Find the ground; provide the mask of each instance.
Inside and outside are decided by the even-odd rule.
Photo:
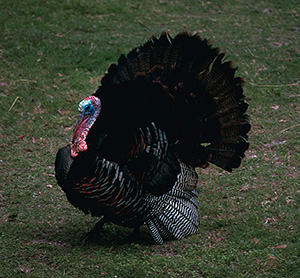
[[[299,158],[300,119],[299,68],[299,9],[297,1],[237,1],[156,0],[152,1],[57,1],[37,0],[21,1],[3,0],[1,4],[0,43],[0,185],[0,216],[1,248],[0,277],[300,277],[300,244],[299,221],[300,217]],[[180,242],[170,241],[159,247],[154,244],[145,227],[142,232],[142,241],[138,244],[119,245],[119,239],[131,231],[114,225],[105,225],[104,236],[82,247],[78,246],[80,239],[93,226],[97,219],[85,216],[69,204],[54,177],[54,161],[57,149],[69,142],[76,121],[78,102],[98,88],[100,78],[110,63],[117,61],[119,55],[144,42],[153,34],[158,35],[164,29],[174,35],[184,29],[198,33],[227,53],[226,57],[239,67],[237,74],[246,80],[245,93],[248,98],[252,127],[249,139],[251,146],[241,167],[230,174],[215,167],[199,170],[199,203],[200,225],[198,233]]]

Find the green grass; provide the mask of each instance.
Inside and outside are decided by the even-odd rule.
[[[300,210],[300,160],[299,27],[299,10],[297,1],[274,0],[270,1],[192,1],[164,1],[108,1],[2,0],[0,10],[0,143],[0,233],[0,277],[288,277],[300,277],[300,234],[299,230]],[[80,100],[93,92],[99,84],[99,79],[111,62],[117,61],[119,55],[144,42],[153,34],[157,35],[163,30],[169,30],[173,36],[183,29],[199,32],[216,46],[220,46],[239,67],[238,74],[247,80],[245,91],[250,100],[249,113],[252,119],[252,128],[250,136],[251,147],[241,168],[230,174],[213,167],[199,171],[199,201],[200,225],[198,233],[180,242],[168,242],[161,246],[154,245],[146,229],[143,230],[143,241],[139,244],[121,245],[117,242],[129,230],[113,225],[105,225],[105,236],[79,248],[79,240],[97,220],[84,215],[69,204],[60,188],[56,184],[53,165],[57,150],[70,140],[77,114],[77,105]]]

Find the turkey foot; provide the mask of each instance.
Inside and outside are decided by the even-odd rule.
[[[94,228],[87,233],[81,241],[80,244],[81,246],[85,245],[88,241],[90,241],[91,238],[97,234],[102,233],[103,231],[103,224],[104,226],[105,222],[107,222],[105,218],[104,216],[94,227]]]
[[[122,239],[120,241],[121,244],[135,243],[139,241],[140,239],[141,234],[140,233],[140,227],[136,227],[130,235],[126,236]]]

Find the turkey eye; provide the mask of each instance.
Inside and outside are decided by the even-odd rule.
[[[88,104],[85,109],[86,112],[91,112],[92,110],[92,105],[90,104]]]

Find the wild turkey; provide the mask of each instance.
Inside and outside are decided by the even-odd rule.
[[[55,161],[56,177],[59,184],[72,204],[87,214],[103,217],[84,239],[84,241],[102,230],[103,223],[109,222],[135,229],[133,235],[138,235],[140,226],[146,223],[152,236],[158,244],[167,239],[181,239],[196,232],[199,225],[197,207],[197,175],[194,167],[206,167],[210,162],[228,171],[238,167],[248,147],[247,134],[250,129],[249,119],[246,114],[247,106],[242,88],[243,80],[234,76],[236,70],[230,62],[222,62],[224,55],[218,48],[214,48],[204,39],[186,32],[182,32],[173,38],[168,33],[162,33],[159,39],[153,37],[145,44],[132,50],[127,56],[121,55],[117,64],[112,64],[101,81],[101,85],[93,94],[80,102],[78,121],[75,128],[71,144],[59,150]]]

